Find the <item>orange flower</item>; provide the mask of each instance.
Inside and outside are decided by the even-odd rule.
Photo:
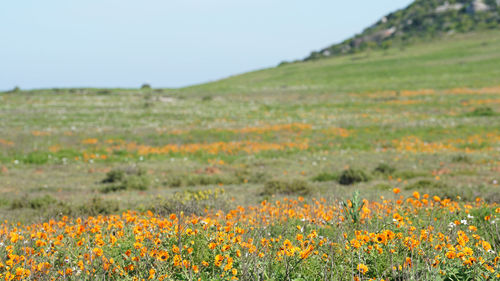
[[[420,193],[416,191],[412,194],[415,199],[419,200],[420,198]]]

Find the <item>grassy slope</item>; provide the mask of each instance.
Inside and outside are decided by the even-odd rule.
[[[489,31],[445,38],[435,42],[416,45],[403,50],[397,49],[392,49],[388,51],[378,51],[308,62],[296,63],[280,67],[251,72],[215,82],[181,89],[181,93],[198,94],[208,93],[217,94],[224,94],[231,93],[244,94],[258,92],[262,93],[295,92],[307,93],[316,92],[322,93],[335,92],[359,92],[385,90],[420,89],[430,88],[439,89],[459,87],[476,87],[499,84],[500,70],[500,31]]]

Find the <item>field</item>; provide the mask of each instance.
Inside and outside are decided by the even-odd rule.
[[[497,279],[500,241],[496,221],[500,189],[500,32],[492,32],[456,36],[436,43],[283,66],[182,89],[51,89],[0,93],[0,220],[0,278],[11,279],[107,280],[161,279],[170,280],[353,280],[436,280]]]

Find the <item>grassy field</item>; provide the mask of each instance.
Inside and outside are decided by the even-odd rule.
[[[377,277],[392,280],[436,280],[450,276],[496,276],[484,267],[467,269],[464,258],[454,266],[451,260],[435,270],[423,270],[430,260],[441,260],[457,242],[456,254],[462,251],[460,226],[449,231],[449,223],[462,220],[473,212],[478,233],[476,259],[494,260],[495,254],[488,253],[486,241],[496,252],[500,238],[490,227],[500,194],[500,32],[456,36],[431,44],[288,65],[238,76],[212,83],[181,89],[62,89],[21,91],[0,93],[0,219],[5,222],[0,230],[0,243],[15,244],[14,234],[43,240],[29,229],[13,228],[9,222],[34,223],[62,219],[50,233],[48,241],[63,233],[65,224],[75,227],[83,224],[71,218],[116,214],[131,210],[140,212],[116,217],[89,218],[84,224],[109,228],[99,237],[92,232],[65,239],[53,257],[33,259],[38,263],[49,262],[48,275],[36,275],[37,269],[20,273],[21,278],[84,278],[69,275],[99,267],[96,276],[119,280],[135,277],[154,279],[164,273],[174,280],[215,280],[236,277],[248,280],[336,280],[346,276],[366,280]],[[217,247],[236,243],[230,254],[224,251],[205,253],[208,245],[217,235],[198,223],[207,219],[208,225],[232,227],[227,233],[238,234],[238,223],[248,228],[251,224],[247,215],[259,209],[294,212],[288,219],[276,214],[258,219],[271,224],[268,236],[253,230],[245,231],[244,239],[272,239],[270,247],[249,253],[288,261],[255,265],[256,259],[238,260],[237,251],[249,250],[236,241],[217,243]],[[169,248],[171,265],[161,267],[162,257],[132,264],[130,253],[123,257],[121,251],[131,250],[140,257],[143,246],[159,255],[160,247],[154,245],[154,231],[132,233],[134,228],[156,223],[164,217],[170,225],[162,245]],[[425,259],[413,248],[404,247],[409,239],[417,239],[414,233],[431,227],[448,235],[447,250],[416,248],[426,252]],[[374,244],[366,241],[347,256],[341,253],[354,240],[381,234],[395,242],[381,260],[369,254]],[[226,270],[216,265],[202,267],[202,261],[221,258],[220,263],[229,264],[229,258],[237,260]],[[172,250],[173,245],[188,251],[192,240],[197,256],[190,259]],[[295,251],[278,253],[286,239],[298,245]],[[343,265],[335,277],[321,261]],[[308,207],[314,198],[325,198],[316,205],[329,219]],[[0,248],[0,277],[7,276],[2,253],[10,249]],[[121,236],[112,231],[114,220],[126,225]],[[316,245],[313,259],[306,266],[301,263],[310,256],[308,245]],[[190,237],[185,228],[205,233],[205,238]],[[108,246],[109,235],[118,237],[120,246]],[[81,267],[79,263],[87,253],[94,261]],[[87,236],[84,249],[71,244]],[[63,265],[66,255],[72,265],[67,275]],[[119,268],[111,273],[109,260],[112,256]],[[211,211],[219,209],[235,217],[222,217]],[[396,214],[404,216],[399,226],[392,221]],[[387,254],[392,248],[398,255],[393,262]],[[403,258],[411,253],[415,267]],[[244,211],[237,206],[261,206]],[[401,234],[396,239],[383,230]],[[282,199],[300,197],[301,202]],[[437,224],[425,216],[442,220]],[[473,234],[466,226],[462,226],[469,236]],[[42,241],[33,248],[45,248]],[[198,218],[192,226],[186,221]],[[290,229],[280,227],[284,220]],[[269,206],[258,204],[267,199]],[[278,204],[291,204],[287,209]],[[358,191],[359,200],[352,198]],[[152,215],[142,215],[150,209]]]

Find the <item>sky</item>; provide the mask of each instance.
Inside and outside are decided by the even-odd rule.
[[[8,90],[18,86],[23,89],[67,87],[113,87],[136,88],[147,82],[156,88],[163,87],[167,88],[180,87],[216,80],[249,71],[275,66],[281,62],[304,58],[312,51],[340,42],[361,31],[392,11],[406,7],[412,0],[366,0],[350,1],[328,0],[105,0],[13,0],[0,2],[0,90]]]

